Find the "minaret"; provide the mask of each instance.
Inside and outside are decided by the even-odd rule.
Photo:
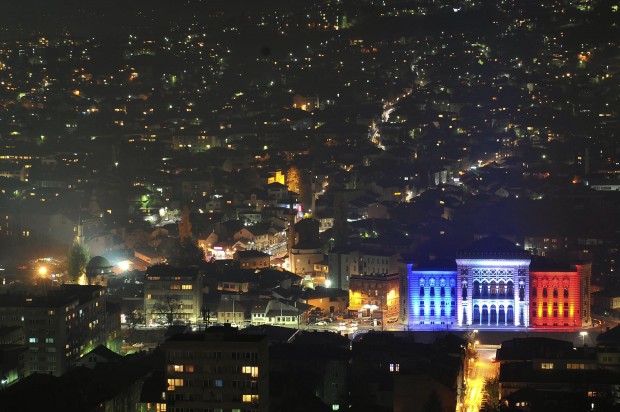
[[[84,246],[84,241],[83,226],[81,216],[81,212],[78,218],[77,235],[75,240],[78,245],[83,246]]]
[[[317,220],[316,207],[316,180],[313,176],[311,186],[311,213],[312,219]]]
[[[292,255],[292,251],[295,244],[295,212],[293,208],[293,203],[291,198],[289,207],[288,224],[289,224],[287,237],[287,241],[289,261],[289,270],[295,274],[295,270],[294,259]]]

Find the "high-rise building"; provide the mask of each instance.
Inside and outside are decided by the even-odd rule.
[[[101,286],[62,285],[59,290],[50,290],[45,296],[5,295],[0,300],[0,326],[22,326],[24,331],[24,343],[28,348],[24,361],[25,376],[35,373],[45,373],[59,376],[66,372],[80,357],[99,345],[104,344],[110,331],[106,331],[106,305],[104,290]]]
[[[511,328],[566,329],[574,330],[590,323],[590,264],[565,265],[561,267],[537,260],[533,261],[529,253],[517,247],[514,243],[502,238],[488,237],[475,242],[468,248],[458,253],[454,264],[439,264],[433,262],[416,266],[409,264],[406,279],[406,291],[408,306],[408,326],[413,329],[431,327],[437,325],[494,329]]]
[[[256,412],[269,410],[269,360],[267,339],[264,335],[241,334],[229,325],[216,327],[212,327],[202,332],[177,335],[168,340],[164,345],[166,355],[167,399],[167,412],[178,412],[190,410]]]

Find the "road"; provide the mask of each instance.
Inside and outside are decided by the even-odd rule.
[[[494,363],[493,360],[496,355],[496,349],[478,349],[478,358],[475,362],[471,375],[468,379],[468,386],[463,411],[472,412],[478,412],[481,406],[483,397],[483,392],[485,379],[495,377],[498,373],[498,364]]]

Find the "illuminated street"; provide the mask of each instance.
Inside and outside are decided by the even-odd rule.
[[[475,412],[479,411],[482,403],[484,383],[486,378],[493,378],[497,373],[497,364],[491,360],[495,357],[496,349],[482,348],[478,348],[478,352],[479,356],[475,363],[475,365],[470,378],[469,377],[468,389],[463,410],[469,412]]]

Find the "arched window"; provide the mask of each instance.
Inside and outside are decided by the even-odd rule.
[[[476,280],[476,281],[473,282],[473,298],[479,298],[480,296],[480,282]]]
[[[488,283],[485,281],[483,281],[482,284],[481,296],[484,297],[488,297],[489,293],[488,288]]]
[[[490,292],[491,296],[493,296],[497,295],[497,284],[493,279],[490,284]]]
[[[513,283],[512,281],[508,281],[507,284],[507,294],[509,297],[513,297],[514,293],[514,288]]]
[[[500,297],[504,297],[506,293],[506,291],[505,284],[503,280],[501,280],[498,285],[498,295],[499,293]]]
[[[464,280],[462,282],[462,299],[465,300],[466,300],[468,295],[467,290],[467,282],[468,281]]]
[[[568,287],[565,287],[563,292],[563,296],[564,298],[568,298],[569,296],[569,291]]]
[[[535,281],[532,282],[531,292],[531,296],[534,298],[538,297],[537,296],[537,282]]]

